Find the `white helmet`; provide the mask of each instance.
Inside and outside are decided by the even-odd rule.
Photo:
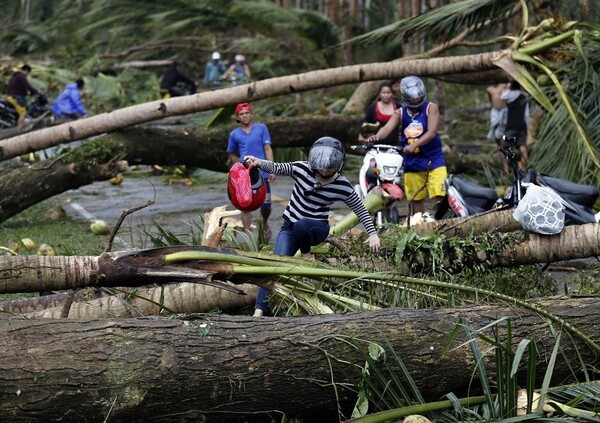
[[[220,60],[221,58],[221,56],[219,52],[216,51],[212,53],[212,60]]]
[[[238,62],[243,62],[245,61],[245,57],[241,54],[237,54],[235,57],[235,61]]]

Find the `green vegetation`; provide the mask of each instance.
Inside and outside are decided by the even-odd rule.
[[[0,225],[0,244],[8,246],[15,245],[19,250],[20,255],[36,254],[40,244],[48,244],[54,248],[56,255],[99,255],[106,247],[108,236],[97,236],[92,233],[89,227],[90,223],[76,221],[65,216],[60,200],[56,198],[51,198],[32,207]],[[29,238],[35,242],[36,247],[28,251],[20,240],[24,238]]]

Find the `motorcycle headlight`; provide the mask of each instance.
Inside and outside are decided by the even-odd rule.
[[[398,167],[396,166],[385,166],[384,164],[383,168],[383,172],[387,175],[394,175],[397,173]]]

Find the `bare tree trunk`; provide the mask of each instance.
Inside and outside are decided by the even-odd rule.
[[[326,87],[373,80],[390,79],[409,74],[417,74],[425,77],[452,73],[481,71],[495,68],[493,60],[509,51],[496,52],[454,57],[436,58],[397,62],[364,64],[309,72],[302,74],[280,77],[255,82],[231,88],[154,101],[113,111],[24,134],[0,141],[0,159],[4,160],[24,154],[57,145],[61,143],[83,139],[106,132],[110,132],[130,126],[171,116],[183,115],[204,110],[209,110],[245,101],[252,101],[270,97]]]
[[[71,305],[68,315],[63,317],[74,318],[107,318],[152,316],[191,313],[207,313],[215,309],[227,312],[254,305],[258,289],[256,285],[244,284],[236,286],[245,293],[239,294],[218,288],[200,284],[188,283],[180,284],[168,284],[160,287],[131,289],[124,288],[125,293],[116,290],[115,295],[104,295],[100,298],[86,299],[80,297]],[[62,294],[51,295],[24,299],[0,303],[0,318],[8,318],[16,315],[30,319],[37,318],[60,318],[63,305],[66,295]]]
[[[344,108],[344,112],[349,112],[362,113],[369,102],[376,96],[380,80],[374,80],[361,83],[351,96]],[[461,43],[471,31],[468,30],[463,32],[451,40],[432,49],[427,52],[427,56],[435,56],[440,54],[448,49]],[[404,56],[389,63],[394,63],[417,59],[422,56],[418,54],[408,55],[407,52],[403,52]],[[403,2],[400,7],[406,7]]]
[[[438,308],[421,310],[391,309],[369,312],[307,317],[257,319],[248,317],[210,316],[194,320],[156,319],[70,320],[0,321],[0,343],[4,346],[0,361],[0,388],[5,398],[0,404],[0,412],[7,421],[85,421],[172,422],[174,418],[201,421],[204,414],[214,421],[235,417],[243,419],[272,416],[298,417],[306,421],[338,421],[336,397],[342,413],[348,417],[356,398],[356,392],[348,387],[358,386],[365,360],[360,350],[352,346],[353,341],[366,351],[368,341],[378,344],[388,351],[385,363],[396,376],[402,373],[387,344],[402,358],[416,385],[426,400],[437,400],[450,391],[459,396],[480,394],[479,382],[474,376],[474,359],[461,330],[447,355],[440,355],[460,318],[476,330],[503,316],[510,320],[514,349],[522,339],[534,340],[538,351],[536,359],[539,378],[543,376],[556,341],[550,334],[547,319],[528,310],[502,303],[444,309]],[[539,304],[548,311],[564,318],[594,342],[600,342],[600,302],[593,298],[551,298]],[[563,335],[560,342],[561,351],[552,371],[553,381],[562,383],[585,363],[590,378],[594,379],[593,369],[598,367],[598,353],[576,337]],[[485,360],[489,374],[494,374],[494,358],[488,354]],[[507,334],[499,327],[500,338]],[[381,361],[381,371],[387,374]]]
[[[512,232],[521,229],[521,224],[512,217],[514,210],[497,210],[478,215],[440,220],[411,226],[410,229],[415,232],[423,234],[430,233],[439,232],[448,237],[466,237],[470,235],[476,236],[487,233],[504,232]]]

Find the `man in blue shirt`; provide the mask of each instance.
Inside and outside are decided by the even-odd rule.
[[[60,95],[56,99],[52,107],[53,114],[58,118],[70,120],[75,120],[86,116],[87,112],[81,101],[81,91],[84,85],[84,81],[80,78],[74,83],[68,84]]]
[[[232,163],[236,163],[242,158],[246,156],[253,156],[260,159],[274,161],[273,151],[271,147],[271,138],[267,127],[265,124],[253,122],[252,110],[249,103],[239,103],[235,109],[235,117],[240,126],[230,133],[227,150]],[[267,191],[266,199],[260,209],[263,225],[263,231],[265,238],[269,239],[271,235],[271,230],[268,223],[268,219],[271,213],[271,197],[270,182],[275,181],[275,175],[261,171],[266,183]],[[251,233],[252,214],[249,212],[242,211],[242,220],[243,226],[247,233]]]
[[[221,78],[226,71],[226,66],[220,61],[221,57],[219,52],[215,51],[212,54],[211,60],[207,62],[205,70],[204,80],[204,84],[208,86],[216,86],[220,85]]]

